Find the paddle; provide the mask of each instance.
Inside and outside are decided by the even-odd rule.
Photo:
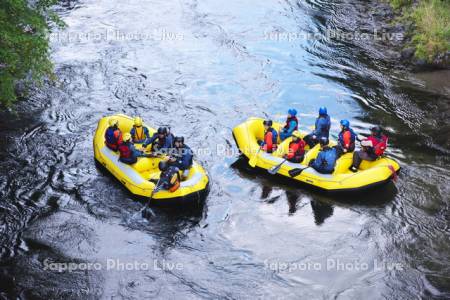
[[[259,148],[255,155],[251,157],[249,161],[249,165],[253,168],[256,166],[258,159],[258,155],[261,150],[261,148]]]
[[[161,179],[160,177],[156,184],[149,198],[149,200],[146,206],[143,210],[142,212],[142,216],[145,218],[148,217],[148,213],[150,213],[153,217],[156,216],[156,215],[150,207],[150,202],[155,192],[159,191],[161,188],[159,185]]]
[[[277,173],[278,173],[278,172],[283,164],[288,160],[286,159],[284,159],[281,163],[275,166],[268,170],[269,173],[273,175]]]
[[[308,166],[304,168],[296,168],[288,171],[288,172],[291,177],[295,177],[299,175],[305,170],[309,168],[309,166]]]

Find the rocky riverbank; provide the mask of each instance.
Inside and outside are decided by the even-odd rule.
[[[436,44],[443,41],[423,41],[425,38],[421,28],[428,22],[430,26],[437,26],[431,22],[444,22],[439,26],[445,29],[450,12],[446,11],[443,15],[444,20],[436,21],[428,21],[427,18],[434,18],[431,7],[426,7],[422,8],[421,1],[412,1],[412,4],[404,4],[404,6],[395,8],[391,3],[397,3],[402,1],[391,1],[389,2],[381,0],[372,1],[368,17],[373,20],[374,31],[391,33],[403,37],[400,39],[385,39],[380,41],[383,45],[392,48],[386,53],[389,53],[403,65],[416,71],[426,71],[442,69],[450,69],[450,53],[447,40],[447,47],[439,48]],[[445,11],[448,6],[444,6]],[[442,35],[446,36],[443,31]]]

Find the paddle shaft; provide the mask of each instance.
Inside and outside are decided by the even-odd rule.
[[[289,174],[291,177],[295,177],[299,175],[305,170],[311,167],[309,166],[306,167],[301,169],[299,168],[290,170],[289,173]]]
[[[288,159],[284,159],[281,163],[274,167],[268,170],[268,171],[270,174],[274,174],[278,172],[281,167],[287,160]]]

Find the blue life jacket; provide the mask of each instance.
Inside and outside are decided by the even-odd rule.
[[[108,144],[117,144],[118,141],[116,137],[115,136],[115,131],[119,129],[112,127],[108,127],[105,134],[105,139]]]
[[[329,133],[331,125],[331,123],[329,115],[320,115],[316,120],[315,124],[315,128],[314,133],[317,137],[317,139],[319,139],[323,137],[329,138]]]
[[[187,145],[183,145],[183,147],[181,148],[172,148],[170,152],[169,151],[169,155],[173,156],[176,160],[175,162],[169,164],[173,165],[171,166],[175,166],[179,169],[184,171],[188,169],[192,166],[193,162],[193,153],[191,149]]]
[[[320,173],[331,174],[334,170],[335,165],[337,157],[337,153],[335,148],[327,147],[319,152],[319,153],[313,164],[311,165],[314,169]]]

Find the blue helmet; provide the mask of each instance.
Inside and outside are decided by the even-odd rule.
[[[296,109],[292,108],[288,110],[288,114],[293,115],[291,116],[296,116],[297,112]]]
[[[327,113],[327,108],[323,106],[319,108],[319,115],[326,115]]]
[[[348,120],[344,119],[340,121],[340,123],[343,127],[348,128],[349,128],[350,124],[350,122]]]

